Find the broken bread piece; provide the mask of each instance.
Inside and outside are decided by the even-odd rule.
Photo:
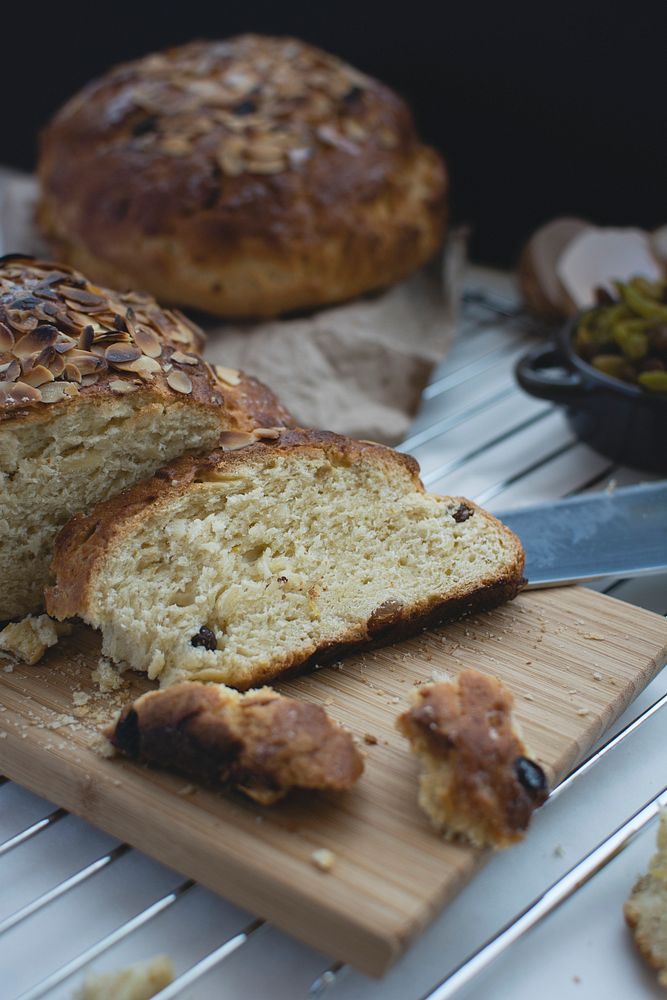
[[[236,788],[261,805],[272,805],[294,788],[340,791],[352,787],[363,771],[363,761],[351,735],[331,720],[321,706],[286,697],[267,687],[242,694],[221,685],[184,682],[166,690],[146,693],[124,710],[115,726],[107,734],[113,745],[132,758],[175,769],[188,776],[211,785]]]
[[[463,837],[476,846],[504,848],[520,840],[528,826],[533,810],[547,799],[547,782],[542,768],[526,756],[526,748],[513,728],[511,714],[513,700],[509,691],[496,679],[474,670],[464,670],[453,683],[444,682],[418,688],[414,693],[412,707],[397,719],[397,728],[408,740],[423,765],[419,791],[419,804],[446,837]]]
[[[667,989],[667,810],[662,810],[660,818],[660,823],[657,838],[657,850],[650,863],[648,872],[638,879],[624,907],[625,920],[631,930],[637,947],[642,957],[650,966],[658,971],[658,983]]]
[[[174,981],[174,969],[171,959],[165,955],[160,955],[116,971],[100,973],[91,972],[86,977],[82,986],[75,995],[75,1000],[149,1000]]]
[[[53,568],[58,582],[46,595],[50,613],[61,619],[78,615],[103,633],[103,654],[160,680],[162,687],[186,679],[220,682],[241,689],[257,686],[289,670],[334,661],[347,651],[397,639],[422,628],[512,599],[523,584],[524,555],[518,538],[498,521],[466,499],[427,495],[419,479],[417,462],[386,447],[317,431],[274,429],[272,439],[257,441],[249,435],[228,435],[226,447],[200,459],[190,458],[175,462],[148,481],[72,520],[59,536]]]
[[[49,648],[57,644],[61,636],[70,634],[72,629],[68,623],[55,621],[46,615],[35,616],[29,615],[19,621],[10,623],[0,631],[0,655],[5,655],[29,665],[33,665],[39,662]]]

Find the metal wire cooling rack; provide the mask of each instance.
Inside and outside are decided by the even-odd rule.
[[[638,749],[658,746],[653,730],[667,701],[667,683],[659,678],[623,718],[617,730],[553,791],[529,840],[504,858],[495,859],[449,908],[398,966],[379,984],[325,958],[134,851],[0,778],[0,947],[0,1000],[70,997],[87,967],[113,968],[167,949],[181,971],[158,998],[258,998],[330,997],[334,1000],[440,1000],[456,996],[493,997],[535,995],[529,978],[501,956],[521,954],[522,939],[556,911],[568,900],[581,910],[584,888],[599,871],[612,878],[611,862],[637,840],[667,801],[667,788],[661,787],[667,763],[657,752],[647,773],[634,771],[632,788],[601,794],[593,817],[590,794],[598,775],[625,775]],[[559,409],[524,395],[513,379],[514,362],[541,331],[521,312],[503,280],[478,270],[466,292],[458,337],[424,394],[421,410],[402,449],[416,455],[428,488],[469,496],[494,510],[602,487],[612,478],[619,483],[637,482],[638,473],[614,465],[576,440]],[[576,996],[653,996],[653,987],[621,945],[617,956],[627,967],[610,962],[587,965],[588,991],[567,968],[565,980],[542,981],[542,1000],[564,996],[570,986]],[[664,614],[667,610],[667,580],[663,577],[647,582],[606,580],[596,587]],[[550,846],[552,825],[575,842],[572,862]],[[585,828],[572,839],[568,818],[586,816]],[[484,885],[498,890],[492,906],[480,907]],[[618,913],[623,900],[624,879],[614,879]],[[634,992],[613,990],[627,973]],[[641,839],[644,855],[651,850],[650,837]],[[492,990],[485,972],[494,962]],[[568,942],[561,927],[559,942]]]

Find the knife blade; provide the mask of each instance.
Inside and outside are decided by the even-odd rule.
[[[529,588],[556,586],[614,576],[628,577],[667,571],[667,481],[619,488],[612,492],[591,493],[557,501],[494,514],[520,537],[526,552],[526,575]]]

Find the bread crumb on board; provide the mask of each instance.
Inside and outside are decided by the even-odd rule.
[[[152,958],[113,972],[99,973],[92,972],[87,975],[81,987],[75,994],[75,1000],[149,1000],[173,982],[175,973],[172,961],[167,955],[159,955]]]
[[[106,693],[116,691],[125,685],[126,681],[116,667],[106,657],[101,657],[96,668],[91,675],[92,679],[98,686],[100,693]]]
[[[311,855],[311,862],[317,869],[325,873],[330,873],[335,866],[336,858],[335,854],[330,850],[326,848],[320,848],[313,851]]]
[[[70,634],[72,630],[71,625],[55,621],[44,614],[39,616],[29,615],[19,621],[8,624],[0,633],[0,652],[29,665],[33,665],[39,662],[49,648],[56,645],[61,636]]]

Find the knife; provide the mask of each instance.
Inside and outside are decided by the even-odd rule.
[[[615,490],[577,496],[551,503],[536,505],[494,514],[520,537],[526,552],[526,574],[529,589],[556,586],[614,576],[628,577],[667,571],[667,481],[619,488]]]

